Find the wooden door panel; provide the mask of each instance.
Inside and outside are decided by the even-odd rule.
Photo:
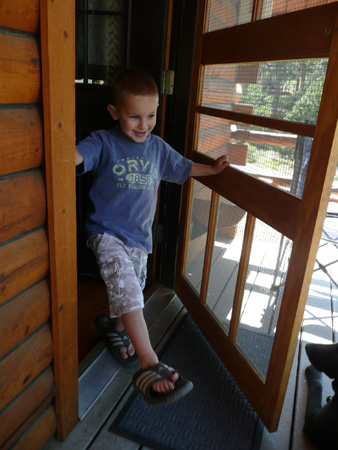
[[[210,1],[199,2],[199,10],[187,144],[188,155],[196,162],[209,163],[223,152],[227,152],[231,141],[245,146],[251,132],[230,132],[231,123],[282,131],[289,134],[278,134],[279,144],[291,148],[294,159],[293,174],[288,183],[283,182],[283,176],[253,176],[246,168],[230,167],[218,176],[191,180],[185,185],[182,204],[182,228],[179,247],[185,250],[179,253],[176,288],[179,296],[270,431],[276,430],[288,381],[327,205],[338,158],[338,142],[335,133],[338,114],[338,56],[334,50],[337,46],[338,36],[322,30],[333,30],[337,25],[338,4],[325,5],[209,33],[205,32]],[[308,124],[304,115],[291,121],[254,114],[254,108],[232,108],[229,86],[237,81],[233,71],[233,64],[257,61],[277,62],[302,58],[312,58],[316,61],[323,57],[328,58],[327,73],[322,72],[324,86],[316,124]],[[296,137],[309,138],[311,156],[308,162],[307,173],[302,174],[305,183],[300,192],[297,188],[301,174],[295,163],[302,164],[305,141]],[[261,145],[269,144],[270,130],[261,132],[249,142]],[[251,77],[242,77],[243,82],[256,83],[261,73],[256,71]],[[215,64],[230,65],[224,77]],[[217,119],[209,127],[203,119],[206,115]],[[221,133],[221,118],[229,122]],[[236,88],[232,90],[235,97],[241,91]],[[225,87],[219,82],[226,77]],[[234,96],[234,104],[241,105]],[[294,45],[297,34],[302,34]],[[237,218],[237,223],[233,223],[230,218]],[[316,44],[310,44],[315,35]],[[209,79],[203,77],[208,71]],[[311,36],[306,38],[309,29]]]

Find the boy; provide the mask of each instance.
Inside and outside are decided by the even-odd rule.
[[[145,285],[147,256],[152,250],[152,225],[156,208],[157,190],[161,179],[182,184],[189,176],[200,176],[218,174],[229,165],[226,155],[218,158],[213,166],[197,164],[183,157],[157,136],[150,134],[155,126],[159,98],[157,84],[145,71],[137,69],[124,69],[115,76],[112,91],[112,102],[107,108],[112,118],[120,125],[111,131],[102,130],[94,133],[79,144],[76,151],[76,162],[78,174],[93,170],[94,178],[90,193],[94,209],[86,224],[89,237],[88,243],[96,255],[101,275],[106,284],[109,301],[110,317],[100,316],[95,319],[97,328],[103,333],[113,356],[124,366],[132,364],[138,356],[142,367],[133,377],[133,386],[142,393],[146,401],[151,404],[162,404],[177,400],[192,389],[192,383],[182,378],[178,372],[159,362],[156,354],[152,348],[143,314],[143,289]]]

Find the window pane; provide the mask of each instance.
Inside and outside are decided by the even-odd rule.
[[[315,124],[316,122],[326,72],[327,64],[327,59],[310,59],[312,60],[282,61],[275,61],[262,63],[207,66],[204,75],[202,97],[202,105],[208,107],[282,120]]]
[[[125,2],[124,0],[89,0],[88,3],[88,9],[91,10],[95,10],[100,11],[98,10],[111,11],[118,12],[124,10]]]
[[[190,233],[187,250],[185,277],[199,296],[201,286],[203,269],[208,226],[210,210],[211,196],[211,190],[197,181],[194,181],[191,213],[190,220]]]
[[[239,327],[236,339],[236,343],[260,376],[265,379],[267,372],[284,288],[292,246],[291,241],[261,221],[256,220],[253,243],[250,255],[242,304]]]
[[[209,20],[208,31],[213,31],[230,27],[250,22],[251,20],[253,0],[240,0],[236,1],[230,0],[211,0],[209,12]]]
[[[261,18],[268,18],[274,16],[308,8],[325,4],[331,3],[337,0],[297,0],[293,1],[269,0],[263,0]]]
[[[205,154],[214,159],[226,153],[233,167],[265,182],[274,185],[300,197],[302,196],[312,144],[312,138],[300,136],[289,133],[285,133],[265,128],[247,125],[218,118],[202,115],[200,121],[197,145],[197,151]]]
[[[223,198],[219,198],[216,226],[209,281],[207,293],[206,305],[213,312],[228,334],[230,322],[232,315],[232,311],[238,271],[238,267],[241,255],[242,249],[246,215],[245,211]]]
[[[115,16],[97,15],[90,15],[88,18],[88,78],[95,80],[102,80],[106,83],[110,83],[117,70],[123,65],[124,55],[124,33],[123,20],[119,17]]]

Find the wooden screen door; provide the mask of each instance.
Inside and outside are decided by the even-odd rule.
[[[176,281],[177,293],[268,429],[273,432],[277,428],[294,354],[338,157],[337,119],[338,115],[338,39],[337,2],[304,9],[306,1],[235,1],[199,0],[190,112],[188,122],[187,155],[197,162],[209,163],[219,155],[228,153],[232,165],[218,176],[189,180],[184,189],[181,214],[181,229]]]

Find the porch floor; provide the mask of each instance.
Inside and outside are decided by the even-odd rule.
[[[316,263],[304,316],[297,349],[294,360],[279,426],[275,433],[264,432],[261,446],[261,450],[314,450],[313,446],[309,443],[302,433],[307,394],[307,384],[304,371],[309,362],[305,352],[305,346],[307,342],[328,343],[337,342],[338,310],[338,290],[331,278],[338,283],[338,250],[335,245],[323,241],[318,251],[317,260],[322,266]],[[132,391],[131,380],[133,372],[129,372],[121,369],[89,412],[77,425],[64,442],[59,442],[54,439],[45,446],[45,450],[82,450],[86,449],[97,450],[116,449],[131,450],[142,449],[147,450],[147,448],[118,436],[108,431],[112,422],[127,400]],[[145,315],[153,345],[158,352],[173,332],[186,312],[176,294],[169,289],[161,287],[148,300],[145,307]],[[104,346],[101,342],[80,365],[80,373],[102,350]],[[332,394],[331,380],[323,375],[323,381],[324,389],[323,396],[324,402],[326,396]]]

